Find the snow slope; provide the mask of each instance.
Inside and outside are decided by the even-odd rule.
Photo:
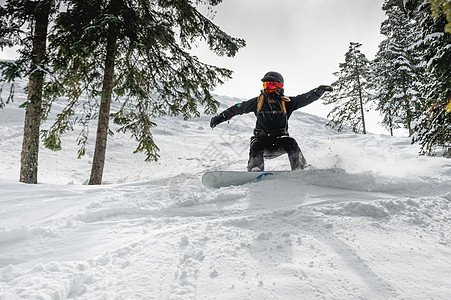
[[[26,185],[18,182],[24,111],[17,107],[25,95],[18,93],[16,102],[0,111],[0,299],[449,299],[451,295],[451,161],[437,157],[418,157],[418,148],[405,138],[374,135],[337,134],[324,126],[326,120],[298,111],[290,119],[291,135],[296,138],[313,169],[282,175],[276,178],[242,186],[208,190],[201,185],[200,177],[207,169],[245,170],[249,138],[253,127],[254,115],[239,116],[211,131],[208,116],[184,122],[181,118],[166,117],[158,120],[159,126],[154,132],[161,156],[159,163],[145,163],[142,155],[131,154],[137,145],[125,135],[117,134],[109,139],[103,186],[87,186],[93,150],[92,142],[86,157],[77,160],[75,140],[78,132],[69,133],[64,139],[62,152],[41,149],[40,155],[38,185]],[[267,169],[276,170],[290,169],[286,155],[267,162]],[[242,100],[220,96],[224,108]]]

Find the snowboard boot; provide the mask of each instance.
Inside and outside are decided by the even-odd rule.
[[[247,169],[249,172],[264,171],[264,160],[263,155],[259,156],[250,156],[249,159]]]
[[[290,153],[288,153],[288,155],[292,171],[293,170],[302,170],[307,164],[306,160],[299,148],[299,153],[298,151]]]

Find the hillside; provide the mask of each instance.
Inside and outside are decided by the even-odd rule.
[[[24,96],[19,94],[16,102],[0,110],[0,213],[0,299],[448,299],[451,292],[451,161],[443,158],[418,156],[418,147],[407,138],[375,134],[357,135],[350,132],[339,134],[324,126],[327,120],[297,110],[290,120],[290,132],[297,140],[313,168],[242,186],[208,190],[201,185],[200,176],[207,170],[246,170],[248,146],[255,116],[251,115],[239,116],[213,130],[209,128],[209,115],[187,121],[174,117],[161,118],[154,133],[161,157],[158,163],[145,163],[143,156],[132,153],[137,144],[126,135],[116,134],[109,139],[103,186],[87,186],[93,150],[93,140],[85,158],[77,159],[76,130],[64,137],[62,152],[40,151],[38,186],[18,183],[24,111],[17,107]],[[288,170],[289,164],[286,155],[267,162],[267,170]],[[223,108],[242,100],[220,96]]]

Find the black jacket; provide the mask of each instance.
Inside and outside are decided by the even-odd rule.
[[[315,101],[321,97],[316,94],[314,89],[304,94],[293,97],[284,97],[286,100],[277,95],[268,95],[261,91],[264,96],[263,104],[260,111],[257,112],[258,101],[258,97],[233,105],[221,113],[224,116],[225,120],[229,120],[234,116],[254,112],[257,118],[254,134],[258,136],[279,136],[288,134],[288,120],[293,112],[294,111]],[[283,112],[281,101],[285,101],[286,113]]]

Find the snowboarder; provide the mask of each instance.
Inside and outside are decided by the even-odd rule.
[[[293,97],[284,96],[284,79],[280,73],[272,71],[265,74],[262,80],[264,88],[259,96],[244,102],[233,105],[218,115],[211,118],[210,126],[212,128],[225,121],[229,120],[234,116],[254,112],[257,118],[254,134],[251,138],[250,142],[249,159],[247,169],[249,171],[264,171],[264,157],[272,158],[287,153],[292,170],[302,169],[306,166],[306,161],[295,139],[289,136],[288,129],[288,120],[294,111],[317,100],[327,91],[333,91],[332,87],[326,85],[322,85],[304,94]]]

